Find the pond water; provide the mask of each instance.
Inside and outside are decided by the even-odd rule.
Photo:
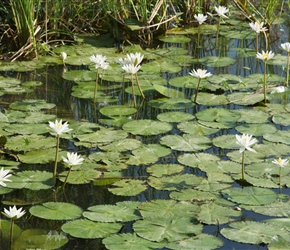
[[[1,188],[1,211],[11,205],[23,206],[27,214],[15,222],[14,249],[38,248],[55,249],[59,243],[59,249],[271,249],[284,249],[290,236],[289,215],[289,166],[282,169],[282,187],[279,191],[279,167],[271,163],[275,159],[289,157],[289,92],[270,94],[276,87],[284,84],[287,54],[281,50],[280,44],[288,41],[288,27],[277,24],[272,26],[270,48],[276,55],[267,65],[267,102],[264,106],[262,93],[264,68],[261,60],[256,60],[255,35],[244,21],[241,27],[237,26],[234,33],[230,32],[230,23],[222,25],[219,40],[214,39],[215,25],[204,27],[206,31],[198,37],[195,30],[185,35],[175,34],[163,39],[158,49],[141,50],[139,46],[125,47],[122,53],[113,48],[100,48],[90,44],[60,47],[55,50],[55,56],[41,58],[39,62],[26,65],[29,70],[15,68],[7,63],[0,64],[2,126],[1,134],[8,139],[3,149],[0,165],[14,172],[12,182]],[[142,99],[136,87],[137,105],[135,110],[131,92],[130,76],[125,75],[116,61],[130,52],[141,52],[144,57],[138,77],[146,98]],[[54,186],[43,173],[52,173],[54,164],[55,136],[49,129],[48,122],[60,119],[68,122],[73,131],[61,136],[58,168],[59,178]],[[247,185],[240,181],[242,159],[234,137],[244,133],[252,135],[259,141],[253,146],[257,154],[245,150],[246,177]],[[105,54],[112,68],[99,72],[99,81],[96,104],[92,101],[95,84],[96,71],[88,58],[94,54]],[[82,165],[73,167],[64,190],[61,190],[67,171],[60,157],[66,155],[66,151],[76,152],[86,159]],[[192,100],[199,80],[189,75],[190,70],[203,68],[212,73],[211,77],[202,80],[196,103]],[[2,215],[3,231],[1,241],[9,249],[9,224]],[[68,55],[65,66],[61,64],[57,54],[65,50]],[[259,51],[263,50],[266,43],[260,36]],[[243,39],[234,38],[244,30],[248,31]],[[183,43],[177,39],[191,38]],[[49,138],[44,144],[38,145],[45,138]],[[174,37],[177,41],[165,40]]]

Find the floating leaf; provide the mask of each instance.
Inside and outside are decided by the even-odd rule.
[[[208,135],[215,133],[216,133],[220,130],[219,129],[207,127],[208,126],[204,126],[195,121],[191,121],[189,122],[184,122],[180,123],[177,125],[178,129],[185,133],[186,133],[203,136]]]
[[[238,132],[248,134],[250,134],[254,136],[262,136],[268,133],[269,134],[273,134],[278,131],[277,130],[276,127],[270,124],[243,124],[245,125],[240,125],[234,128],[238,131]]]
[[[25,135],[30,134],[44,134],[48,132],[49,132],[48,125],[46,124],[11,124],[9,125],[5,125],[3,128],[3,129],[11,134],[21,134]]]
[[[218,249],[223,246],[223,241],[218,238],[214,236],[202,233],[196,236],[181,240],[181,241],[172,242],[166,245],[169,249],[180,250],[209,250]]]
[[[47,202],[40,205],[32,206],[29,210],[30,213],[34,216],[45,219],[50,220],[70,220],[78,218],[82,215],[82,209],[79,207],[75,205],[69,203],[59,202]]]
[[[168,135],[161,138],[160,143],[169,147],[174,150],[189,152],[194,152],[202,150],[204,150],[211,147],[211,141],[209,138],[191,134],[184,134],[182,137],[178,135]]]
[[[135,135],[144,135],[146,136],[151,135],[155,135],[168,132],[169,131],[173,128],[172,127],[169,123],[151,120],[147,119],[149,120],[135,120],[127,123],[123,125],[123,129],[128,132]]]
[[[226,122],[235,122],[240,118],[240,114],[238,112],[232,111],[222,108],[209,108],[211,109],[206,109],[198,112],[196,115],[197,118],[204,121],[217,122],[225,123]]]
[[[207,224],[211,224],[218,225],[227,223],[235,220],[237,219],[232,217],[236,217],[241,216],[241,211],[234,210],[231,208],[226,207],[222,206],[212,203],[205,203],[207,204],[203,204],[200,208],[200,212],[197,217],[200,222]]]
[[[263,138],[271,142],[279,143],[283,143],[289,145],[290,143],[290,136],[289,132],[284,130],[284,131],[279,130],[279,131],[275,132],[277,133],[265,134],[264,133]]]
[[[154,217],[152,218],[148,218],[144,220],[140,220],[134,223],[133,226],[134,231],[141,237],[151,241],[155,241],[160,242],[166,239],[168,242],[172,242],[185,239],[190,235],[197,235],[201,233],[203,228],[201,224],[196,224],[192,223],[190,218],[186,217],[179,217],[175,218],[167,217],[161,218],[163,217]],[[147,229],[150,228],[150,230]]]
[[[184,93],[172,88],[168,88],[160,85],[154,84],[153,86],[156,91],[157,91],[164,96],[170,98],[182,98],[184,97]]]
[[[174,36],[160,36],[157,38],[163,42],[172,43],[186,43],[190,42],[191,39],[189,37],[180,35],[176,35]]]
[[[235,63],[235,59],[229,57],[225,57],[209,56],[205,56],[207,57],[202,57],[199,61],[201,64],[210,67],[223,67],[228,66]]]
[[[85,219],[78,219],[80,220],[76,220],[65,223],[61,228],[65,233],[69,234],[74,237],[88,239],[103,238],[115,233],[116,233],[120,230],[123,225],[118,223],[109,223],[95,222]]]
[[[256,205],[260,205],[269,204],[273,202],[277,199],[277,194],[273,191],[269,189],[265,188],[251,187],[237,188],[233,187],[222,191],[222,193],[224,197],[230,200],[241,204]]]
[[[142,143],[141,141],[135,139],[125,138],[125,139],[117,141],[115,141],[107,145],[103,146],[100,145],[99,148],[104,151],[112,151],[121,152],[130,150],[134,150],[140,147],[141,147]]]
[[[195,105],[190,100],[181,98],[169,98],[171,99],[165,98],[158,98],[160,99],[148,101],[150,102],[149,103],[152,107],[162,109],[185,109],[193,107]]]
[[[201,93],[198,93],[197,99],[196,101],[198,104],[210,106],[220,105],[227,104],[228,102],[228,100],[226,96],[224,95],[210,94],[212,93],[199,92]],[[194,95],[190,98],[194,101],[195,95]]]
[[[138,194],[146,190],[147,188],[143,181],[139,180],[133,180],[128,179],[124,180],[120,180],[116,182],[114,182],[113,187],[108,189],[111,192],[116,195],[127,196],[133,196]]]
[[[289,201],[285,202],[281,201],[278,201],[276,202],[262,206],[249,206],[245,209],[250,209],[255,212],[261,214],[270,216],[281,217],[290,217],[290,203]]]
[[[105,245],[107,249],[112,250],[137,250],[135,249],[142,250],[147,250],[162,249],[165,245],[165,243],[161,242],[153,242],[142,238],[137,236],[136,234],[122,233],[124,234],[113,235],[108,237],[103,240],[103,244]]]
[[[154,165],[149,167],[145,170],[153,176],[157,177],[166,176],[179,173],[184,170],[184,167],[182,165],[176,164],[156,164]]]
[[[157,119],[163,122],[181,122],[188,121],[194,119],[193,115],[191,114],[186,113],[182,112],[164,112],[166,113],[162,113],[158,114]]]
[[[28,99],[20,102],[14,102],[10,104],[10,108],[18,110],[27,111],[39,111],[43,109],[51,109],[55,107],[55,104],[51,103],[48,103],[44,100],[32,100]]]
[[[127,107],[122,105],[109,105],[111,106],[106,106],[100,109],[100,113],[109,117],[120,116],[128,116],[133,114],[137,111],[136,108]]]
[[[75,171],[71,171],[66,181],[71,184],[84,184],[96,179],[101,176],[101,172],[98,171],[94,169],[84,169],[84,163],[80,169],[80,170]],[[59,177],[60,181],[64,182],[68,173],[68,171],[64,171],[59,174]]]
[[[29,164],[45,164],[51,162],[53,162],[55,159],[55,148],[47,148],[49,149],[44,149],[35,151],[31,151],[24,154],[18,154],[17,156],[21,162]],[[63,151],[59,151],[59,157],[63,156],[66,157],[66,153]],[[57,159],[60,160],[61,158]]]
[[[264,244],[270,243],[273,239],[279,235],[286,240],[289,239],[289,231],[283,229],[277,226],[265,223],[258,222],[252,221],[248,221],[244,222],[234,222],[230,224],[230,228],[224,228],[221,230],[221,234],[228,239],[231,240],[244,243],[257,244],[266,243]]]
[[[137,207],[140,203],[138,202],[131,202],[127,201],[125,202],[120,202],[115,205],[102,205],[92,206],[87,209],[90,211],[85,211],[83,214],[84,217],[93,221],[106,222],[125,222],[132,221],[140,219],[140,216],[138,216]]]
[[[96,78],[96,73],[91,71],[85,70],[69,70],[71,71],[64,72],[62,76],[63,78],[67,80],[76,82],[81,81],[94,81]]]
[[[53,185],[52,173],[47,172],[43,171],[21,171],[23,172],[18,172],[17,175],[14,175],[9,178],[12,182],[7,183],[7,187],[9,188],[13,188],[20,189],[24,188],[33,190],[50,189]]]
[[[193,189],[184,189],[184,190],[172,192],[170,194],[170,198],[173,199],[183,201],[199,201],[214,200],[216,199],[216,195],[212,194],[211,192],[207,192]]]

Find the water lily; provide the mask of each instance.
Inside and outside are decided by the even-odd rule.
[[[62,120],[59,121],[57,120],[54,122],[49,121],[49,126],[53,131],[57,133],[57,135],[62,135],[62,134],[70,131],[73,129],[69,129],[68,126],[69,126],[68,122],[66,122],[63,124],[62,125]]]
[[[288,89],[284,86],[279,86],[275,88],[271,91],[271,94],[280,93],[282,93],[286,91]]]
[[[135,74],[140,70],[141,66],[141,65],[128,64],[124,64],[122,67],[122,69],[126,71],[127,73],[131,74]]]
[[[224,6],[220,6],[216,7],[215,5],[215,10],[217,14],[221,17],[228,18],[225,14],[229,12],[229,9]]]
[[[264,64],[264,78],[263,85],[264,99],[264,103],[266,103],[266,89],[267,85],[266,80],[267,62],[267,61],[271,59],[276,55],[271,51],[266,51],[266,52],[262,50],[262,53],[258,53],[256,54],[256,58],[261,59],[259,60],[263,60]]]
[[[11,219],[14,220],[21,218],[25,213],[25,210],[22,211],[23,208],[21,208],[17,209],[16,206],[11,207],[10,205],[9,210],[8,210],[4,208],[4,214],[2,211],[2,214]]]
[[[71,165],[76,165],[83,164],[81,163],[85,160],[82,158],[81,157],[81,156],[76,153],[71,153],[67,152],[67,157],[68,158],[62,157],[64,162],[68,163],[66,164],[73,166]]]
[[[207,19],[207,15],[200,14],[196,15],[195,13],[194,18],[198,21],[199,25],[203,24]]]
[[[290,57],[290,43],[288,42],[281,44],[281,48],[288,53],[287,62],[286,77],[286,85],[288,88],[289,73]]]
[[[256,151],[250,147],[259,141],[256,140],[258,139],[252,138],[252,135],[244,134],[242,136],[236,135],[236,144],[238,144],[240,148],[239,147],[239,152],[242,153],[242,180],[245,180],[244,175],[244,158],[245,150],[248,150],[256,153]]]
[[[266,27],[262,27],[264,26],[264,22],[261,22],[261,23],[258,21],[254,22],[249,23],[250,26],[252,30],[253,30],[257,33],[259,34],[260,32],[264,32],[268,30]]]
[[[61,52],[60,55],[60,59],[64,62],[66,60],[67,56],[66,52]]]
[[[67,158],[63,157],[62,157],[64,162],[67,163],[70,167],[70,168],[65,179],[64,183],[62,188],[64,189],[67,182],[68,177],[71,171],[72,166],[78,165],[82,164],[84,160],[81,156],[76,153],[71,153],[67,152]]]
[[[25,210],[21,210],[23,209],[22,207],[18,209],[17,209],[15,205],[12,208],[10,205],[9,210],[8,210],[4,208],[4,212],[2,212],[3,215],[11,219],[10,234],[10,249],[12,249],[13,233],[14,221],[20,218],[25,214]]]
[[[123,59],[124,58],[119,58],[118,62],[123,66],[124,65],[133,64],[135,66],[139,65],[142,61],[144,57],[145,56],[140,54],[142,53],[137,52],[135,53],[131,53],[127,54],[125,58]]]
[[[266,53],[263,49],[261,54],[260,52],[259,54],[259,51],[256,55],[256,59],[257,58],[261,60],[266,61],[271,59],[276,55],[271,51],[266,51]]]
[[[4,187],[8,186],[4,183],[7,182],[13,182],[9,179],[8,178],[13,175],[9,174],[10,170],[4,170],[3,166],[0,171],[0,186],[4,186]]]
[[[253,138],[252,140],[252,135],[244,134],[242,136],[236,135],[236,145],[237,143],[240,147],[239,152],[241,153],[245,151],[246,150],[248,150],[256,153],[256,151],[250,147],[259,141],[256,140],[258,139]]]
[[[55,162],[53,176],[55,180],[56,176],[57,168],[58,157],[59,143],[60,135],[62,135],[62,134],[70,131],[73,129],[69,129],[68,126],[69,126],[67,122],[66,121],[63,125],[62,122],[62,120],[58,121],[57,119],[54,123],[50,121],[49,120],[49,125],[51,129],[55,132],[56,132],[57,136],[56,150],[55,157]]]
[[[277,161],[276,159],[271,162],[279,166],[280,167],[279,172],[279,185],[280,193],[282,193],[282,189],[281,176],[282,176],[281,173],[281,169],[285,167],[289,163],[288,159],[283,159],[279,158]]]
[[[194,102],[196,102],[198,92],[201,80],[202,79],[204,79],[208,77],[212,76],[212,74],[206,70],[201,69],[197,69],[197,70],[194,69],[188,74],[194,77],[199,78],[198,84],[196,90],[195,96],[194,98]]]
[[[106,61],[107,57],[106,59],[106,56],[104,56],[97,54],[98,55],[93,55],[90,57],[90,61],[94,63],[95,63],[95,68],[97,69],[99,68],[103,69],[107,69],[109,67],[109,63],[107,62]]]

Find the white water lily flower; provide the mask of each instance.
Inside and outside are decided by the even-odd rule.
[[[199,22],[199,26],[200,25],[206,21],[207,17],[206,15],[200,14],[196,15],[195,13],[194,18]]]
[[[2,186],[6,187],[5,181],[6,182],[13,182],[9,179],[8,178],[13,175],[9,174],[10,170],[4,170],[3,166],[0,171],[0,186]]]
[[[4,213],[2,213],[2,214],[11,219],[15,220],[21,218],[25,213],[24,209],[22,212],[23,207],[22,209],[22,207],[18,209],[17,210],[16,206],[11,207],[10,205],[9,210],[8,210],[4,208]]]
[[[71,166],[76,165],[83,164],[81,163],[85,160],[79,155],[76,154],[78,153],[71,153],[67,152],[67,158],[63,157],[62,157],[64,162],[65,162],[69,165]]]
[[[290,53],[290,43],[288,42],[281,44],[282,49],[288,53]]]
[[[241,153],[245,151],[246,149],[248,150],[256,153],[256,151],[250,147],[253,145],[257,142],[258,142],[257,139],[253,138],[252,140],[252,135],[244,134],[242,136],[236,135],[236,145],[237,143],[240,147],[239,152]]]
[[[67,122],[66,121],[63,125],[62,122],[62,120],[58,121],[57,119],[54,123],[50,121],[49,120],[49,125],[51,129],[59,135],[62,135],[60,134],[65,133],[70,131],[73,129],[69,129],[68,126],[69,126]]]
[[[285,167],[288,163],[288,159],[282,159],[280,157],[277,161],[276,159],[271,162],[273,163],[280,166],[281,167]]]
[[[95,67],[96,69],[100,68],[103,69],[107,69],[109,67],[109,63],[107,62],[106,61],[107,57],[106,59],[106,56],[104,56],[97,54],[98,55],[94,55],[90,57],[90,61],[94,63],[95,63]]]
[[[206,70],[201,69],[197,69],[197,70],[194,69],[190,72],[189,73],[190,75],[195,77],[203,79],[208,77],[212,76],[212,74]]]
[[[61,52],[60,55],[60,59],[63,61],[65,61],[67,57],[67,56],[66,52]]]
[[[127,54],[125,58],[123,59],[124,58],[120,58],[119,57],[118,62],[123,66],[127,64],[133,64],[135,66],[139,65],[142,61],[144,57],[145,56],[140,54],[142,53],[137,52],[135,53],[133,53]]]
[[[284,86],[278,86],[280,87],[276,87],[273,91],[272,89],[271,94],[278,93],[282,93],[286,91],[288,89]]]
[[[122,67],[122,69],[126,71],[127,73],[132,74],[136,74],[139,70],[141,67],[141,65],[128,64],[124,64]]]
[[[269,51],[264,52],[262,49],[262,53],[259,53],[259,51],[256,55],[256,59],[257,58],[261,60],[266,61],[271,59],[276,55],[271,51],[267,52]]]
[[[257,33],[259,34],[260,32],[264,32],[268,30],[266,27],[263,27],[264,23],[265,22],[261,22],[261,23],[257,21],[255,23],[253,22],[249,23],[249,24],[252,29],[253,30]]]
[[[220,17],[223,17],[228,18],[225,14],[230,10],[224,6],[218,6],[220,7],[215,7],[215,10]]]

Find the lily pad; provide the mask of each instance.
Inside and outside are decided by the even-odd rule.
[[[148,101],[151,107],[162,109],[174,109],[172,110],[179,109],[187,109],[192,107],[195,105],[190,100],[182,98],[169,98],[171,99],[165,98],[158,98],[160,99]]]
[[[51,109],[55,107],[56,105],[52,103],[48,103],[44,100],[32,100],[28,99],[20,102],[14,102],[10,104],[10,108],[18,110],[27,111],[39,111],[43,109]]]
[[[163,122],[181,122],[188,121],[194,119],[193,115],[191,114],[186,113],[182,112],[177,112],[177,111],[175,112],[167,112],[158,114],[157,119]]]
[[[45,219],[50,220],[70,220],[78,218],[82,215],[82,209],[79,207],[75,205],[69,203],[59,202],[47,202],[40,205],[32,206],[29,210],[30,213],[34,216]]]
[[[80,220],[76,220],[65,223],[61,228],[65,233],[69,234],[74,237],[86,239],[91,239],[108,237],[112,234],[116,233],[121,229],[123,225],[118,223],[109,223],[95,222],[85,219],[78,219]]]
[[[225,57],[209,56],[205,56],[207,57],[202,57],[199,61],[201,64],[210,67],[223,67],[228,66],[235,63],[235,59],[234,59],[230,57]]]
[[[133,114],[137,111],[136,108],[132,108],[121,105],[109,105],[111,106],[106,106],[100,109],[100,113],[109,117],[120,116],[128,116]]]
[[[123,125],[123,129],[128,132],[135,135],[144,135],[146,136],[151,135],[155,135],[168,132],[169,131],[173,128],[172,127],[169,123],[151,120],[147,119],[148,120],[135,120],[127,123]]]
[[[114,194],[116,195],[125,196],[133,196],[138,194],[146,190],[147,188],[147,187],[144,182],[140,180],[135,180],[128,179],[124,180],[120,180],[114,183],[112,188],[107,189]]]

